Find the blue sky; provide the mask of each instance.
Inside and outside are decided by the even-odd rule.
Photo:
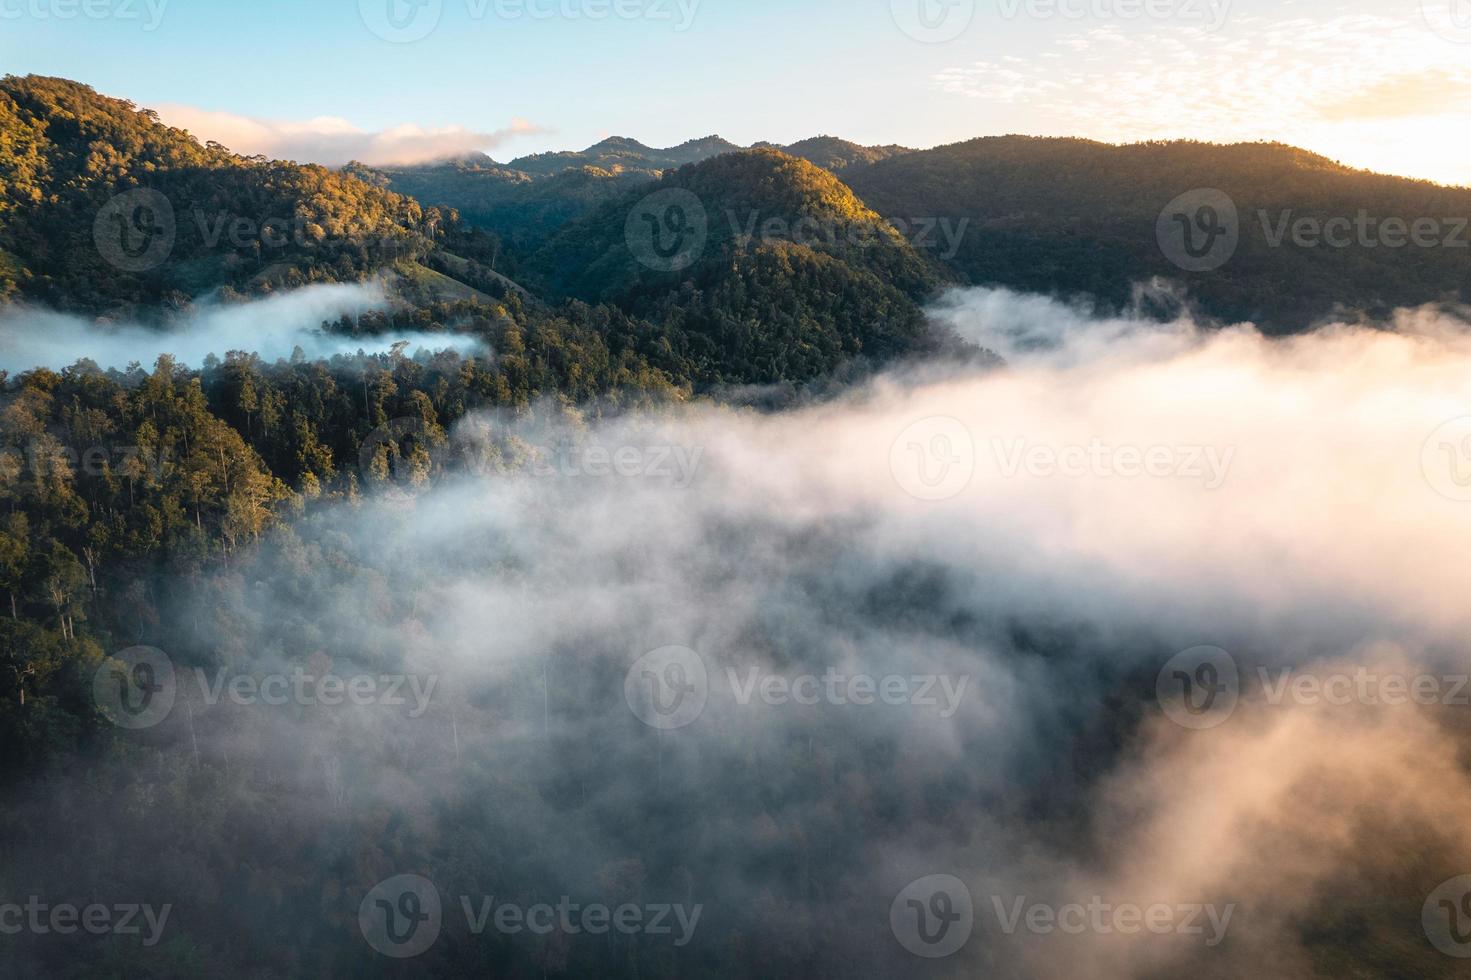
[[[862,142],[927,146],[995,133],[1074,134],[1119,141],[1145,138],[1284,139],[1361,166],[1471,183],[1467,136],[1447,136],[1447,125],[1470,131],[1471,15],[1433,30],[1434,6],[1471,0],[869,0],[180,0],[0,0],[0,63],[6,71],[63,75],[164,112],[165,119],[243,151],[310,157],[412,154],[450,146],[485,145],[498,160],[550,148],[580,148],[612,133],[663,146],[715,132],[742,144],[761,139],[784,142],[826,132]],[[386,41],[395,9],[410,39]],[[922,3],[932,16],[927,29],[914,15]]]

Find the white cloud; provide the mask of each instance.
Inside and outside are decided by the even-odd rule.
[[[269,120],[175,104],[157,106],[160,117],[169,125],[187,129],[200,139],[217,141],[238,153],[335,166],[355,160],[374,165],[417,163],[477,151],[487,152],[515,137],[543,132],[541,128],[526,120],[514,119],[506,128],[485,132],[458,126],[427,129],[410,123],[379,131],[366,131],[341,118],[325,116],[303,121]]]
[[[1463,48],[1438,37],[1411,8],[1402,16],[1346,14],[1324,19],[1240,17],[1218,32],[1183,26],[1154,25],[1135,31],[1112,25],[1073,33],[1028,60],[982,61],[935,73],[934,85],[944,92],[993,104],[1021,107],[1051,121],[1054,135],[1083,135],[1111,141],[1188,138],[1225,142],[1270,139],[1300,145],[1356,166],[1451,183],[1471,183],[1471,70]]]
[[[138,323],[101,324],[87,319],[42,309],[11,307],[0,318],[0,370],[16,373],[43,366],[59,370],[86,358],[105,368],[125,369],[131,361],[150,367],[161,354],[172,354],[180,364],[198,368],[210,353],[220,357],[236,349],[257,353],[266,361],[289,357],[297,346],[312,359],[388,350],[395,342],[407,341],[409,351],[455,349],[467,354],[481,347],[478,339],[462,335],[399,331],[375,337],[354,337],[323,333],[322,322],[389,308],[390,301],[379,283],[363,284],[320,284],[246,303],[225,305],[205,304],[166,330]]]

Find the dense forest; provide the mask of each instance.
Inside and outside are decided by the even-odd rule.
[[[857,510],[830,522],[689,495],[672,507],[632,479],[605,493],[518,479],[546,462],[532,433],[555,432],[562,453],[600,424],[645,433],[704,411],[760,420],[768,399],[821,400],[825,385],[938,353],[990,368],[995,356],[934,331],[923,310],[947,285],[1000,285],[1123,306],[1143,278],[1178,279],[1207,314],[1300,331],[1344,301],[1364,310],[1467,296],[1466,252],[1270,249],[1250,231],[1255,209],[1449,216],[1471,212],[1471,192],[1350,171],[1291,147],[992,139],[921,152],[820,138],[744,149],[713,137],[662,150],[617,137],[582,151],[498,162],[479,154],[417,167],[331,169],[240,155],[162,124],[154,113],[63,79],[9,76],[0,81],[0,329],[24,331],[36,310],[62,310],[101,332],[132,322],[168,334],[200,307],[241,305],[316,283],[372,283],[386,290],[385,308],[334,317],[319,330],[364,349],[328,358],[263,358],[247,337],[199,363],[45,364],[0,375],[0,887],[23,896],[34,881],[105,882],[123,897],[177,901],[180,919],[158,950],[112,940],[64,950],[32,935],[0,949],[0,968],[78,976],[401,975],[362,944],[355,917],[360,893],[398,870],[431,871],[450,896],[498,888],[529,903],[558,888],[630,899],[735,895],[694,952],[614,935],[599,943],[494,941],[451,929],[425,962],[447,975],[855,976],[894,955],[880,903],[875,925],[832,914],[871,903],[877,851],[909,847],[914,813],[934,836],[966,842],[982,808],[1052,841],[1073,841],[1086,818],[1068,812],[1127,750],[1156,678],[1111,656],[1119,645],[1168,656],[1144,639],[980,609],[992,587],[919,552],[873,557],[893,545]],[[626,710],[619,658],[662,642],[629,621],[678,632],[669,595],[731,616],[708,642],[727,653],[841,662],[870,637],[920,651],[1004,651],[1059,691],[1043,732],[972,729],[942,752],[911,753],[913,732],[842,713],[770,727],[737,712],[684,742],[642,729]],[[96,683],[121,650],[164,648],[182,671],[339,669],[420,677],[463,670],[425,720],[300,711],[203,710],[187,699],[156,732],[124,733],[99,711]],[[1159,253],[1155,222],[1166,201],[1206,185],[1235,198],[1245,222],[1239,256],[1216,272],[1186,274]],[[1356,880],[1311,943],[1325,971],[1347,958],[1399,969],[1408,955],[1359,922],[1374,889]],[[913,240],[915,223],[942,218],[965,230],[950,253]],[[506,657],[534,621],[558,641],[519,662]],[[478,496],[431,504],[425,490],[472,473]],[[472,341],[472,353],[404,347],[408,333]],[[991,738],[1054,749],[993,763]],[[754,493],[779,492],[780,474],[761,473]],[[606,855],[588,873],[566,853]],[[470,581],[497,600],[454,595]],[[1391,916],[1418,915],[1399,895]]]
[[[1132,302],[1136,283],[1156,278],[1178,282],[1203,314],[1224,322],[1252,321],[1273,333],[1294,333],[1345,310],[1383,317],[1398,306],[1471,299],[1471,191],[1355,170],[1294,147],[1268,143],[1221,145],[1183,141],[1116,146],[1087,140],[1004,136],[916,151],[894,146],[868,147],[822,136],[779,148],[841,177],[863,203],[932,251],[953,282],[1044,293],[1119,310]],[[509,242],[507,264],[518,268],[566,225],[611,201],[626,200],[625,188],[653,180],[659,169],[688,161],[615,138],[581,153],[544,155],[534,167],[445,164],[392,173],[383,182],[424,202],[460,208],[468,220]],[[1223,191],[1235,205],[1239,245],[1222,268],[1191,272],[1171,262],[1156,238],[1160,213],[1179,196],[1202,188]],[[1296,222],[1350,222],[1358,229],[1361,214],[1366,224],[1333,246],[1320,237],[1305,244],[1291,231]],[[1394,245],[1394,227],[1429,220],[1435,225],[1422,244]],[[957,230],[950,241],[933,232],[935,225]],[[713,141],[696,141],[691,145],[718,152]]]
[[[154,114],[61,79],[7,77],[0,86],[0,253],[9,299],[113,319],[155,309],[158,328],[206,297],[235,302],[314,282],[354,282],[375,277],[393,283],[395,307],[322,325],[343,337],[375,338],[409,330],[472,336],[489,356],[383,354],[267,362],[249,351],[249,339],[205,365],[100,366],[87,361],[0,377],[0,487],[6,518],[0,534],[0,628],[10,660],[0,682],[11,690],[1,724],[8,770],[34,769],[98,733],[84,687],[103,652],[125,646],[159,616],[148,598],[149,576],[226,568],[282,519],[318,501],[355,500],[377,478],[425,479],[428,467],[457,464],[444,450],[453,423],[478,410],[545,411],[548,403],[598,414],[677,404],[715,386],[807,382],[859,360],[885,361],[935,348],[917,305],[940,283],[939,273],[830,173],[770,149],[710,159],[626,191],[615,177],[583,167],[533,184],[565,230],[515,264],[500,240],[447,208],[427,207],[383,187],[380,173],[360,167],[341,171],[237,156],[160,124]],[[707,201],[713,228],[698,262],[684,273],[655,273],[639,264],[623,235],[627,211],[649,188],[683,189]],[[159,193],[174,211],[176,235],[168,254],[147,269],[122,268],[95,242],[96,220],[114,196],[141,190]],[[741,240],[745,215],[868,229],[869,242]],[[244,245],[208,240],[211,223],[254,219],[257,233]],[[373,459],[359,458],[373,433],[404,419],[423,423],[413,433],[377,446]],[[279,248],[259,229],[274,215],[290,219]],[[478,466],[515,467],[526,462],[511,450]],[[709,156],[702,142],[684,149],[687,157]],[[545,302],[502,273],[514,270]]]
[[[1268,143],[1221,145],[1190,142],[1162,142],[1117,146],[1077,139],[995,137],[900,156],[844,173],[844,179],[876,211],[890,218],[936,216],[971,220],[948,268],[964,281],[1070,297],[1089,296],[1117,309],[1131,301],[1131,285],[1154,276],[1181,282],[1204,313],[1227,322],[1251,321],[1279,334],[1299,332],[1342,310],[1384,316],[1397,307],[1435,301],[1471,301],[1471,190],[1353,170],[1298,148]],[[1158,245],[1155,222],[1171,200],[1196,189],[1218,189],[1230,197],[1238,210],[1239,248],[1220,269],[1190,273],[1171,263]],[[1351,234],[1345,247],[1332,247],[1322,239],[1303,248],[1280,229],[1303,219],[1358,222],[1362,213],[1372,222],[1367,235]],[[1435,224],[1428,246],[1398,245],[1380,227],[1427,219]]]

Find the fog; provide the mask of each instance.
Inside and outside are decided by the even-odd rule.
[[[323,332],[322,322],[389,308],[390,301],[380,284],[320,284],[245,303],[202,303],[165,328],[132,322],[104,322],[36,308],[14,308],[0,313],[0,369],[14,373],[42,366],[58,370],[86,357],[104,369],[124,370],[131,361],[150,367],[160,354],[172,354],[180,364],[198,368],[210,353],[222,358],[230,350],[252,351],[267,360],[290,357],[298,346],[309,359],[387,350],[396,342],[407,341],[409,354],[419,349],[473,351],[480,345],[473,337],[408,331],[377,337],[350,337]]]
[[[437,973],[493,966],[509,975],[572,974],[1033,977],[1306,976],[1359,960],[1451,976],[1421,931],[1421,904],[1438,884],[1471,868],[1460,820],[1469,801],[1465,727],[1445,699],[1318,701],[1274,686],[1283,669],[1305,676],[1454,677],[1468,670],[1464,564],[1471,538],[1462,416],[1471,402],[1471,352],[1464,319],[1450,311],[1406,311],[1392,325],[1334,325],[1303,337],[1269,340],[1252,329],[1093,316],[1051,300],[980,289],[947,296],[935,318],[1010,355],[1001,371],[912,366],[815,405],[774,415],[698,402],[667,414],[594,423],[555,405],[462,421],[433,486],[395,486],[294,519],[251,560],[196,588],[137,641],[165,649],[180,675],[179,703],[165,723],[135,736],[195,781],[187,805],[141,784],[115,788],[104,811],[71,816],[88,845],[11,871],[18,883],[118,867],[111,882],[174,902],[178,928],[206,931],[227,916],[261,960],[376,973],[390,968],[356,933],[359,903],[383,879],[413,873],[434,881],[444,905],[443,933],[414,965]],[[657,938],[472,934],[459,910],[460,896],[699,903],[704,912],[687,946]],[[426,707],[206,704],[194,667],[257,675],[302,664],[343,675],[394,673],[437,682]],[[1201,929],[1029,928],[1025,910],[1035,904],[1195,908]],[[1241,678],[1224,714],[1181,713],[1166,665],[1200,646],[1224,650]],[[961,946],[932,959],[905,919],[933,897],[912,884],[939,874],[964,883],[974,915]],[[935,680],[866,705],[847,687],[801,702],[828,675]],[[686,684],[703,709],[677,727],[636,697],[645,681]],[[38,816],[76,798],[56,786],[35,797]]]

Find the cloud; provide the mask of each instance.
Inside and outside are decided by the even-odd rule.
[[[410,353],[419,349],[472,351],[480,342],[466,336],[408,331],[377,337],[349,337],[324,333],[322,323],[389,307],[389,300],[380,285],[318,285],[246,303],[198,305],[185,319],[164,329],[135,323],[103,323],[37,308],[11,307],[0,313],[0,369],[15,373],[41,366],[59,370],[87,358],[103,368],[124,369],[133,361],[149,367],[160,355],[171,354],[181,364],[198,368],[210,353],[220,357],[235,349],[259,353],[266,361],[289,357],[298,345],[312,359],[389,349],[397,341],[408,341]]]
[[[1342,13],[1319,17],[1232,16],[1219,32],[1158,21],[1136,25],[1118,22],[1071,33],[1024,59],[985,60],[944,69],[931,76],[934,88],[953,95],[1028,110],[1031,118],[1049,119],[1050,135],[1088,136],[1115,142],[1187,138],[1224,142],[1268,139],[1304,146],[1358,166],[1452,183],[1471,183],[1464,133],[1471,131],[1471,77],[1462,48],[1432,33],[1412,5],[1403,15]]]
[[[487,152],[517,137],[544,132],[543,128],[519,118],[503,129],[481,132],[458,126],[427,129],[410,123],[375,132],[361,130],[346,120],[333,117],[320,117],[304,122],[268,120],[174,104],[167,104],[156,107],[161,119],[170,125],[188,130],[202,140],[214,140],[241,154],[336,166],[355,160],[372,165],[411,164],[474,152]]]
[[[705,916],[671,972],[774,976],[906,976],[923,967],[891,923],[891,903],[910,882],[941,873],[961,880],[974,898],[974,935],[933,969],[936,976],[1309,976],[1331,964],[1384,954],[1400,972],[1431,976],[1443,963],[1421,932],[1420,903],[1471,858],[1456,831],[1469,798],[1464,725],[1438,704],[1272,702],[1256,668],[1425,675],[1471,668],[1463,579],[1471,505],[1455,501],[1432,436],[1471,407],[1471,326],[1442,310],[1405,311],[1387,331],[1341,324],[1297,338],[1114,318],[1003,290],[953,293],[935,315],[967,336],[1008,346],[1010,367],[986,371],[939,363],[885,375],[820,403],[772,414],[703,403],[618,417],[549,402],[469,415],[437,456],[447,469],[433,487],[313,508],[218,576],[171,581],[159,637],[177,663],[258,674],[301,662],[345,676],[434,678],[436,693],[420,715],[373,706],[208,704],[187,672],[189,707],[147,734],[147,751],[208,789],[179,795],[98,781],[34,798],[16,820],[12,888],[46,895],[95,878],[187,908],[193,936],[228,935],[257,968],[301,959],[373,962],[354,932],[361,901],[378,880],[410,872],[433,880],[449,912],[423,969],[608,975],[629,959],[668,965],[677,954],[652,935],[612,947],[600,937],[473,934],[459,914],[462,896],[703,903]],[[1095,903],[1233,909],[1219,945],[1187,932],[1006,928],[998,907]],[[1177,726],[1156,698],[1156,678],[1174,654],[1205,643],[1230,652],[1243,678],[1236,712],[1209,730]],[[741,697],[750,673],[820,692],[825,675],[967,680],[953,714],[913,701]],[[694,672],[638,671],[644,653],[672,646],[689,648],[705,671],[703,710],[687,726],[662,730],[639,720],[639,684],[697,685]],[[63,806],[78,846],[58,853],[25,844]],[[1083,448],[1081,470],[1008,462],[1016,442],[1059,458]],[[1230,465],[1214,487],[1200,468],[1210,448]],[[1116,451],[1171,464],[1146,472]]]
[[[1471,103],[1471,81],[1442,69],[1387,78],[1345,97],[1340,97],[1320,108],[1320,113],[1326,121],[1341,122],[1444,116],[1454,111],[1464,112]]]

